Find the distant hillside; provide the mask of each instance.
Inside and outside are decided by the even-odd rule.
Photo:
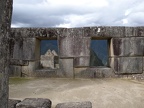
[[[93,50],[92,48],[90,51],[90,66],[104,66],[104,63],[103,65],[102,61]]]
[[[97,55],[99,59],[101,59],[103,64],[106,65],[107,65],[108,57],[108,45],[107,40],[92,40],[91,43],[91,49],[93,49],[93,50]]]

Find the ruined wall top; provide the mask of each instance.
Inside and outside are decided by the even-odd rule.
[[[112,26],[99,26],[95,27],[89,27],[71,28],[12,28],[11,31],[11,36],[14,38],[21,38],[19,37],[28,38],[39,38],[43,39],[44,38],[55,39],[59,37],[59,36],[62,37],[84,37],[101,38],[114,38],[131,37],[143,37],[144,35],[144,27],[142,26],[138,27],[134,27]]]

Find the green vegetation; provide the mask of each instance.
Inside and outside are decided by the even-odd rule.
[[[32,78],[28,78],[16,77],[10,77],[9,80],[9,84],[20,84],[25,83],[32,80]]]

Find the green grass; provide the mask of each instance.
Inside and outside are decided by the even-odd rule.
[[[10,77],[9,80],[9,84],[20,84],[25,83],[32,80],[32,78],[28,78],[16,77]]]

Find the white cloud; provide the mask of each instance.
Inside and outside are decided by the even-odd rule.
[[[131,12],[131,10],[129,9],[125,11],[125,16],[129,15]]]
[[[124,19],[122,20],[123,24],[128,24],[128,20],[126,19]]]
[[[24,0],[14,0],[14,8],[13,15],[12,26],[17,27],[66,27],[70,27],[91,26],[97,26],[101,25],[105,26],[139,26],[144,25],[144,20],[143,22],[144,14],[144,1],[142,0],[118,0],[120,1],[114,0],[28,0],[30,1]]]

